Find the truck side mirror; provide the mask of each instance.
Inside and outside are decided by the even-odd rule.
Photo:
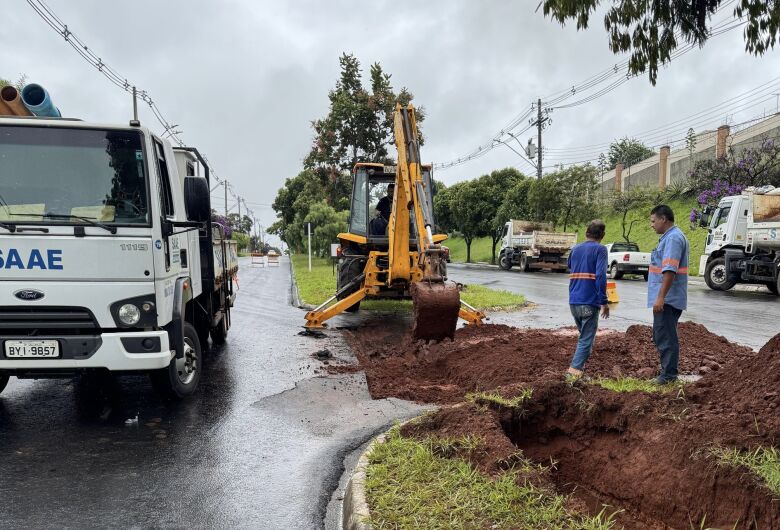
[[[711,210],[710,206],[706,206],[702,211],[702,213],[699,219],[699,225],[702,227],[708,227],[710,223],[711,214]]]
[[[205,178],[189,176],[184,178],[184,199],[187,217],[188,221],[203,222],[209,221],[210,213],[210,194],[208,182]]]

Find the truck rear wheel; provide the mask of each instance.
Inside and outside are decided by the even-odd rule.
[[[512,267],[512,262],[507,253],[502,252],[499,257],[499,267],[504,270],[510,270]]]
[[[530,272],[530,266],[528,257],[524,254],[523,254],[520,259],[520,269],[524,272]]]
[[[9,375],[2,373],[0,373],[0,394],[5,389],[9,381],[10,377]]]
[[[174,357],[168,367],[155,371],[150,374],[152,385],[159,394],[167,398],[177,400],[182,399],[193,394],[197,388],[200,379],[202,366],[202,352],[197,332],[190,323],[184,323],[184,354],[181,359]]]
[[[776,295],[780,294],[780,277],[779,277],[777,282],[767,282],[766,285],[769,290],[772,294]]]
[[[705,270],[705,281],[709,288],[720,291],[724,291],[728,290],[734,286],[736,282],[732,280],[728,280],[727,272],[724,257],[718,257],[708,263]]]
[[[210,331],[211,340],[215,346],[220,346],[225,344],[227,337],[230,321],[229,310],[226,311],[216,327],[212,328]]]

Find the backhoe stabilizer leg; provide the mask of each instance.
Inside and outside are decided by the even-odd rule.
[[[484,324],[483,320],[487,318],[485,314],[480,311],[470,307],[462,306],[464,307],[460,307],[458,316],[469,324],[477,326]]]
[[[320,329],[326,327],[325,322],[331,318],[343,312],[348,308],[359,302],[365,298],[368,292],[369,288],[362,288],[330,306],[322,308],[322,306],[314,310],[308,312],[305,317],[306,321],[305,328],[314,329]]]

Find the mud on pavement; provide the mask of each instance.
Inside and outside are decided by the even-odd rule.
[[[616,517],[618,528],[698,528],[703,522],[708,528],[780,528],[780,500],[758,479],[745,470],[718,464],[710,452],[715,446],[749,451],[758,447],[776,447],[780,436],[780,334],[758,352],[732,343],[689,321],[680,325],[681,350],[680,373],[701,375],[701,380],[666,393],[616,393],[591,384],[567,384],[561,379],[577,340],[575,330],[522,330],[505,326],[468,327],[457,331],[455,340],[432,345],[412,341],[409,332],[377,324],[349,332],[348,338],[366,375],[373,398],[393,396],[420,402],[449,404],[437,412],[403,428],[403,435],[421,437],[455,437],[474,434],[481,438],[480,448],[461,455],[486,474],[498,473],[524,458],[546,465],[545,471],[523,477],[570,496],[571,509],[596,514],[609,505],[608,513],[621,510]],[[601,331],[586,369],[591,377],[652,377],[658,362],[648,326],[632,326],[625,332]],[[531,388],[530,397],[516,405],[466,398],[469,393],[490,392],[510,399]]]

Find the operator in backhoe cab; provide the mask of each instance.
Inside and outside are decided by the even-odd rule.
[[[369,228],[371,235],[382,236],[386,235],[387,226],[388,226],[391,213],[395,187],[394,183],[390,183],[387,187],[387,195],[381,198],[377,204],[375,218],[371,220]]]

